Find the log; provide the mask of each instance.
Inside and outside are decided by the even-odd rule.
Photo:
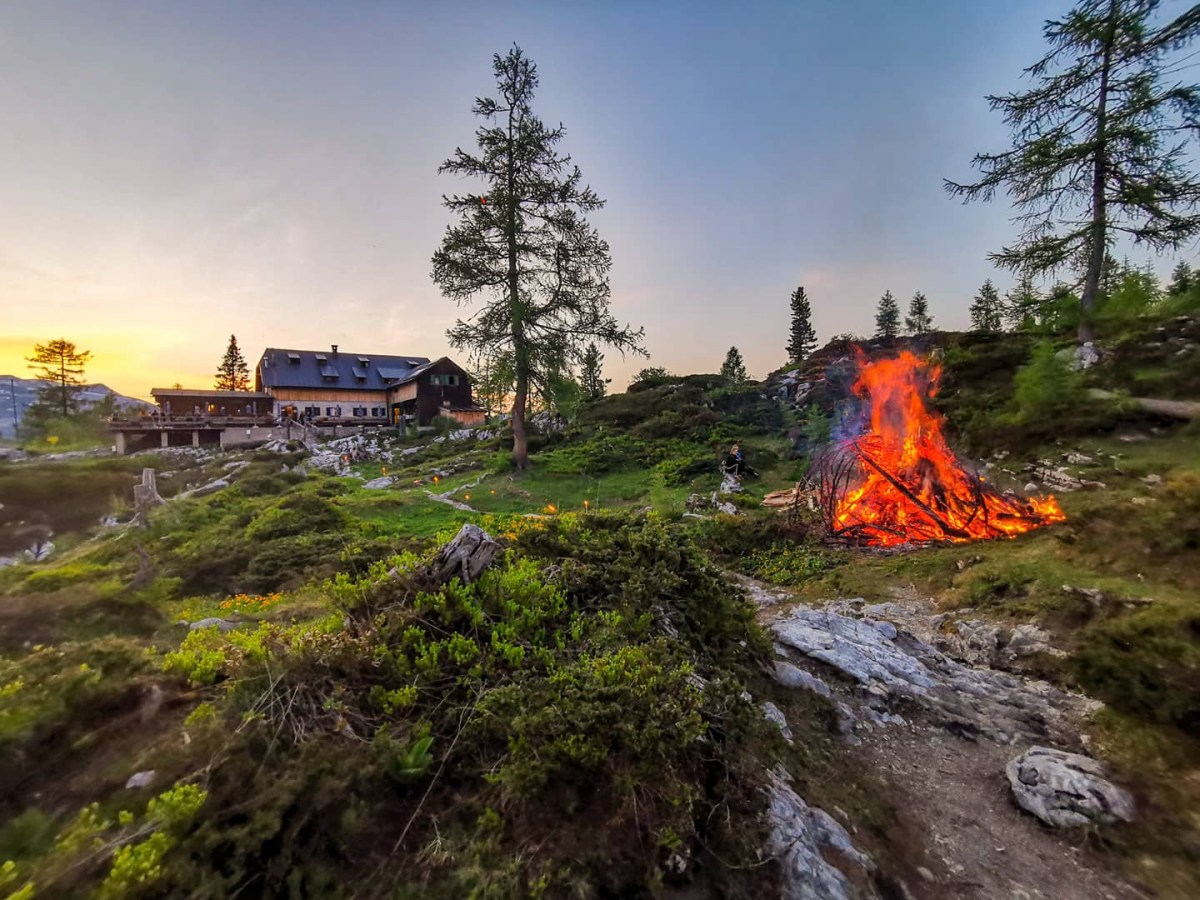
[[[441,583],[447,583],[456,576],[464,583],[470,583],[492,564],[503,548],[480,527],[473,524],[464,524],[454,539],[441,548],[429,568],[431,576]]]

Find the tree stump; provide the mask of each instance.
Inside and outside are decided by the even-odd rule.
[[[473,524],[464,524],[454,539],[440,549],[430,567],[430,575],[441,583],[446,583],[458,576],[465,584],[474,581],[495,559],[504,549],[480,527]]]
[[[135,512],[133,520],[134,524],[144,527],[148,522],[149,510],[166,502],[158,493],[156,487],[156,471],[151,468],[144,468],[142,472],[142,479],[140,483],[134,486],[134,500]]]

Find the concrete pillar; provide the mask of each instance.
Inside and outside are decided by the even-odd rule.
[[[115,434],[115,439],[116,453],[122,456],[127,454],[127,442],[125,433],[118,430]]]
[[[169,445],[169,432],[165,430],[160,432],[160,442],[162,448],[167,448]]]
[[[198,430],[194,430],[192,433],[192,446],[198,448],[200,445],[200,434]]]

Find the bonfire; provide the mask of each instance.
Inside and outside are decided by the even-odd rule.
[[[841,422],[841,435],[815,460],[811,476],[830,536],[852,543],[885,547],[928,542],[961,542],[1015,536],[1041,526],[1066,519],[1054,497],[1024,498],[998,489],[960,463],[945,442],[942,418],[928,407],[926,400],[936,394],[942,369],[905,350],[896,357],[871,361],[859,352],[858,372],[851,391],[861,402],[858,416]]]

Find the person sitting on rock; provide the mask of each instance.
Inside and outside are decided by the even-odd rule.
[[[740,481],[746,474],[754,477],[759,474],[746,463],[739,445],[735,442],[722,464],[722,474],[730,474]]]

